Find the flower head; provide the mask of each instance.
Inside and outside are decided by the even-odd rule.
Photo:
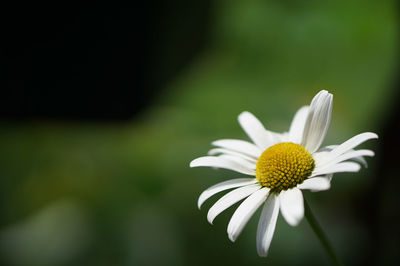
[[[305,106],[299,109],[292,122],[289,131],[281,134],[266,130],[258,119],[248,112],[240,113],[238,121],[253,143],[234,139],[224,139],[215,141],[211,144],[217,147],[209,151],[209,156],[197,158],[190,163],[191,167],[207,166],[232,170],[253,177],[232,179],[215,185],[204,191],[198,199],[198,208],[209,198],[219,192],[230,189],[234,189],[219,199],[210,209],[207,216],[209,222],[212,223],[216,216],[234,204],[244,199],[231,218],[227,229],[229,240],[235,241],[251,217],[260,206],[264,204],[257,230],[257,251],[260,256],[266,256],[273,236],[279,211],[290,226],[296,226],[304,216],[304,202],[301,190],[321,191],[329,189],[333,174],[341,172],[358,172],[361,164],[367,165],[364,156],[375,156],[371,150],[354,150],[355,147],[368,140],[378,138],[377,134],[368,132],[357,135],[339,145],[333,145],[320,148],[328,129],[331,118],[333,95],[324,90],[316,95],[311,102],[310,106]]]

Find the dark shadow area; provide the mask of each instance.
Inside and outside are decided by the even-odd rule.
[[[394,85],[396,88],[396,93],[391,102],[391,107],[387,109],[389,115],[382,120],[381,125],[381,131],[377,132],[379,135],[379,144],[376,152],[377,156],[377,165],[375,170],[374,179],[370,188],[360,200],[354,208],[361,220],[368,225],[369,235],[369,250],[365,252],[365,256],[360,265],[395,265],[399,259],[400,233],[398,222],[400,219],[400,210],[398,206],[400,199],[400,195],[398,189],[400,186],[399,171],[399,161],[398,152],[400,149],[399,135],[400,129],[400,106],[398,103],[400,99],[400,80],[397,76],[397,81]]]
[[[165,1],[133,2],[124,5],[114,2],[98,2],[94,4],[54,3],[50,4],[40,4],[28,2],[6,7],[2,10],[1,78],[0,117],[21,120],[33,118],[101,120],[128,119],[146,107],[152,99],[157,96],[166,84],[200,52],[206,43],[209,15],[209,1],[188,1]]]

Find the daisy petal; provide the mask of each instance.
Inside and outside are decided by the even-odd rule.
[[[280,133],[276,133],[271,131],[268,132],[272,132],[271,133],[273,137],[273,144],[276,144],[282,142],[288,142],[289,140],[289,133],[287,132]]]
[[[311,177],[323,175],[336,173],[341,172],[358,172],[360,169],[361,168],[359,164],[352,162],[343,162],[345,163],[341,163],[333,165],[318,171],[314,171],[311,176]]]
[[[338,156],[350,150],[364,142],[371,139],[377,139],[378,135],[374,133],[370,132],[366,132],[355,136],[346,141],[340,145],[334,148],[330,153],[330,158]]]
[[[233,179],[222,182],[210,187],[200,194],[198,201],[198,208],[200,209],[201,205],[208,199],[214,195],[222,191],[230,189],[249,185],[254,184],[258,182],[256,178],[235,178],[237,179]]]
[[[320,146],[326,134],[331,120],[332,105],[333,95],[324,90],[322,90],[314,97],[311,103],[302,138],[301,144],[311,153],[315,152]]]
[[[322,165],[328,161],[329,161],[329,152],[327,151],[320,151],[313,153],[312,156],[314,160],[316,165]]]
[[[320,151],[331,151],[335,148],[339,146],[340,145],[330,145],[326,146],[320,149]]]
[[[322,163],[326,163],[325,162],[330,160],[331,159],[328,155],[330,151],[339,146],[340,145],[330,145],[320,149],[320,151],[313,154],[314,160],[317,161],[316,157],[320,157],[320,158],[317,159]],[[366,168],[368,167],[367,161],[361,156],[357,156],[350,159],[351,160],[355,161],[361,164]],[[356,151],[353,149],[351,149],[346,152],[346,153]]]
[[[233,161],[226,158],[217,157],[213,156],[203,156],[205,157],[200,157],[190,162],[190,167],[211,167],[222,168],[231,170],[248,175],[255,175],[255,170],[249,168],[245,165],[240,164],[236,161]]]
[[[279,195],[280,203],[280,208],[282,215],[285,219],[289,225],[294,226],[298,225],[298,224],[304,216],[304,205],[302,192],[298,188],[294,188],[285,191],[281,191]]]
[[[263,257],[267,256],[271,241],[273,237],[278,216],[279,212],[279,198],[273,194],[270,194],[266,201],[264,205],[258,225],[257,234],[257,251],[259,255]]]
[[[365,168],[369,168],[368,167],[367,161],[361,156],[357,156],[359,157],[354,157],[349,160],[352,160],[363,165]]]
[[[211,149],[208,153],[210,155],[216,155],[220,154],[231,155],[235,156],[240,157],[248,161],[256,163],[258,161],[252,157],[245,154],[227,149],[221,148],[213,148],[215,149]]]
[[[331,183],[330,181],[332,177],[332,175],[328,175],[319,177],[321,176],[311,178],[304,180],[304,182],[296,186],[300,189],[310,190],[313,192],[323,191],[326,190],[330,189],[331,185]]]
[[[374,156],[374,152],[370,150],[353,150],[346,153],[340,155],[335,158],[331,158],[331,157],[328,153],[327,157],[328,155],[331,159],[330,161],[326,161],[325,159],[325,163],[319,163],[316,159],[316,166],[317,166],[315,171],[318,171],[335,164],[348,160],[359,157],[364,158],[361,156],[370,156],[370,157]]]
[[[302,137],[308,114],[309,110],[309,106],[302,106],[296,113],[291,124],[289,131],[289,141],[294,142],[292,143],[300,144],[302,140]]]
[[[235,151],[240,152],[253,157],[257,158],[261,155],[262,151],[255,145],[252,143],[246,141],[233,139],[223,139],[212,142],[213,145]]]
[[[254,143],[261,149],[264,150],[273,144],[273,137],[271,133],[265,129],[261,122],[252,114],[248,112],[242,112],[239,116],[238,118],[239,122],[243,129]]]
[[[222,158],[224,158],[230,160],[239,164],[249,169],[252,169],[255,173],[256,166],[256,162],[251,162],[238,156],[232,155],[230,155],[224,154],[217,157]]]
[[[250,185],[238,188],[228,193],[218,200],[210,209],[207,215],[208,222],[212,224],[214,219],[222,212],[234,204],[247,197],[261,188],[261,186],[257,184],[253,184],[251,185]]]
[[[227,231],[229,239],[233,242],[236,240],[251,217],[261,204],[266,200],[266,196],[268,195],[269,189],[263,188],[254,193],[242,202],[233,215],[228,225]]]

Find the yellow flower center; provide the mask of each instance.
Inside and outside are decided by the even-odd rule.
[[[279,192],[285,190],[295,187],[297,184],[301,184],[306,178],[310,176],[314,168],[314,161],[311,155],[303,146],[293,143],[288,142],[276,144],[270,147],[263,152],[259,158],[256,165],[256,176],[260,184],[265,187],[269,188],[273,191]]]

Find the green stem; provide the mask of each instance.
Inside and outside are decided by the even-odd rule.
[[[305,216],[307,219],[311,227],[314,231],[323,246],[335,265],[338,265],[343,266],[343,265],[338,258],[335,253],[325,234],[322,229],[318,223],[309,206],[306,200],[304,198],[305,212]]]

